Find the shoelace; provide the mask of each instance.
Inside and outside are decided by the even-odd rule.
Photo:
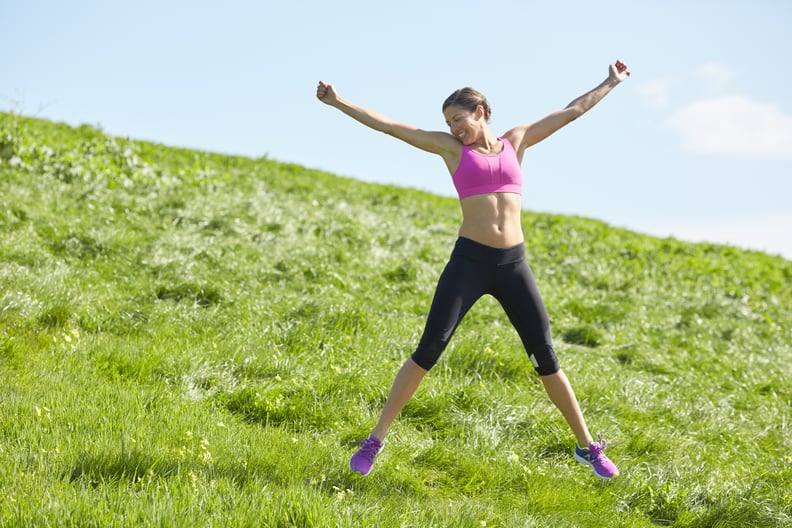
[[[382,443],[376,442],[378,441],[368,438],[362,441],[351,442],[354,445],[361,445],[359,453],[367,459],[373,461],[375,457],[378,453]]]
[[[599,433],[598,438],[599,444],[594,443],[589,446],[589,454],[593,460],[603,456],[603,452],[607,446],[607,445],[603,438]]]

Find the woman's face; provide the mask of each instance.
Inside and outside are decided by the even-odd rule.
[[[469,145],[475,141],[481,128],[480,121],[483,115],[483,108],[479,105],[474,113],[460,106],[450,105],[443,112],[446,123],[449,127],[450,133],[456,137],[465,145]]]

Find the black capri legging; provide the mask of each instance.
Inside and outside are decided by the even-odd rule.
[[[479,298],[488,293],[500,302],[510,321],[517,331],[538,375],[548,375],[556,373],[560,368],[552,343],[552,337],[547,313],[525,255],[524,244],[504,249],[490,247],[460,236],[438,282],[423,335],[416,350],[411,357],[415,363],[427,371],[433,367],[446,347],[462,319]]]

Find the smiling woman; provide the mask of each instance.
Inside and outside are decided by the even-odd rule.
[[[476,111],[477,107],[481,106],[484,113],[484,118],[489,122],[492,112],[491,108],[485,96],[476,90],[470,87],[466,87],[457,90],[448,97],[443,104],[442,109],[444,113],[449,106],[458,107],[472,113]],[[453,126],[456,121],[460,118],[460,114],[456,111],[451,120],[446,119],[446,124],[452,128],[452,134],[454,133]]]
[[[485,96],[468,86],[452,93],[443,104],[443,114],[450,132],[428,132],[394,120],[342,99],[331,84],[319,81],[316,97],[372,129],[386,133],[422,150],[442,156],[459,195],[463,217],[458,239],[449,261],[439,279],[422,337],[417,348],[398,373],[377,424],[350,461],[350,468],[364,476],[369,474],[387,433],[393,422],[417,389],[426,374],[437,362],[466,313],[483,296],[489,294],[499,301],[519,335],[523,345],[551,400],[561,412],[578,440],[573,458],[590,466],[599,478],[610,479],[619,471],[603,452],[605,445],[601,435],[596,443],[588,429],[571,385],[560,367],[553,345],[548,315],[526,258],[521,221],[522,176],[520,166],[525,151],[588,111],[631,74],[624,63],[617,61],[610,65],[608,77],[596,87],[577,98],[564,108],[530,124],[517,126],[496,137],[488,125],[492,110]]]

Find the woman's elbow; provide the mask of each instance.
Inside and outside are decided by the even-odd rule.
[[[581,106],[575,106],[567,109],[564,116],[567,125],[568,124],[574,121],[586,113],[587,109]]]

